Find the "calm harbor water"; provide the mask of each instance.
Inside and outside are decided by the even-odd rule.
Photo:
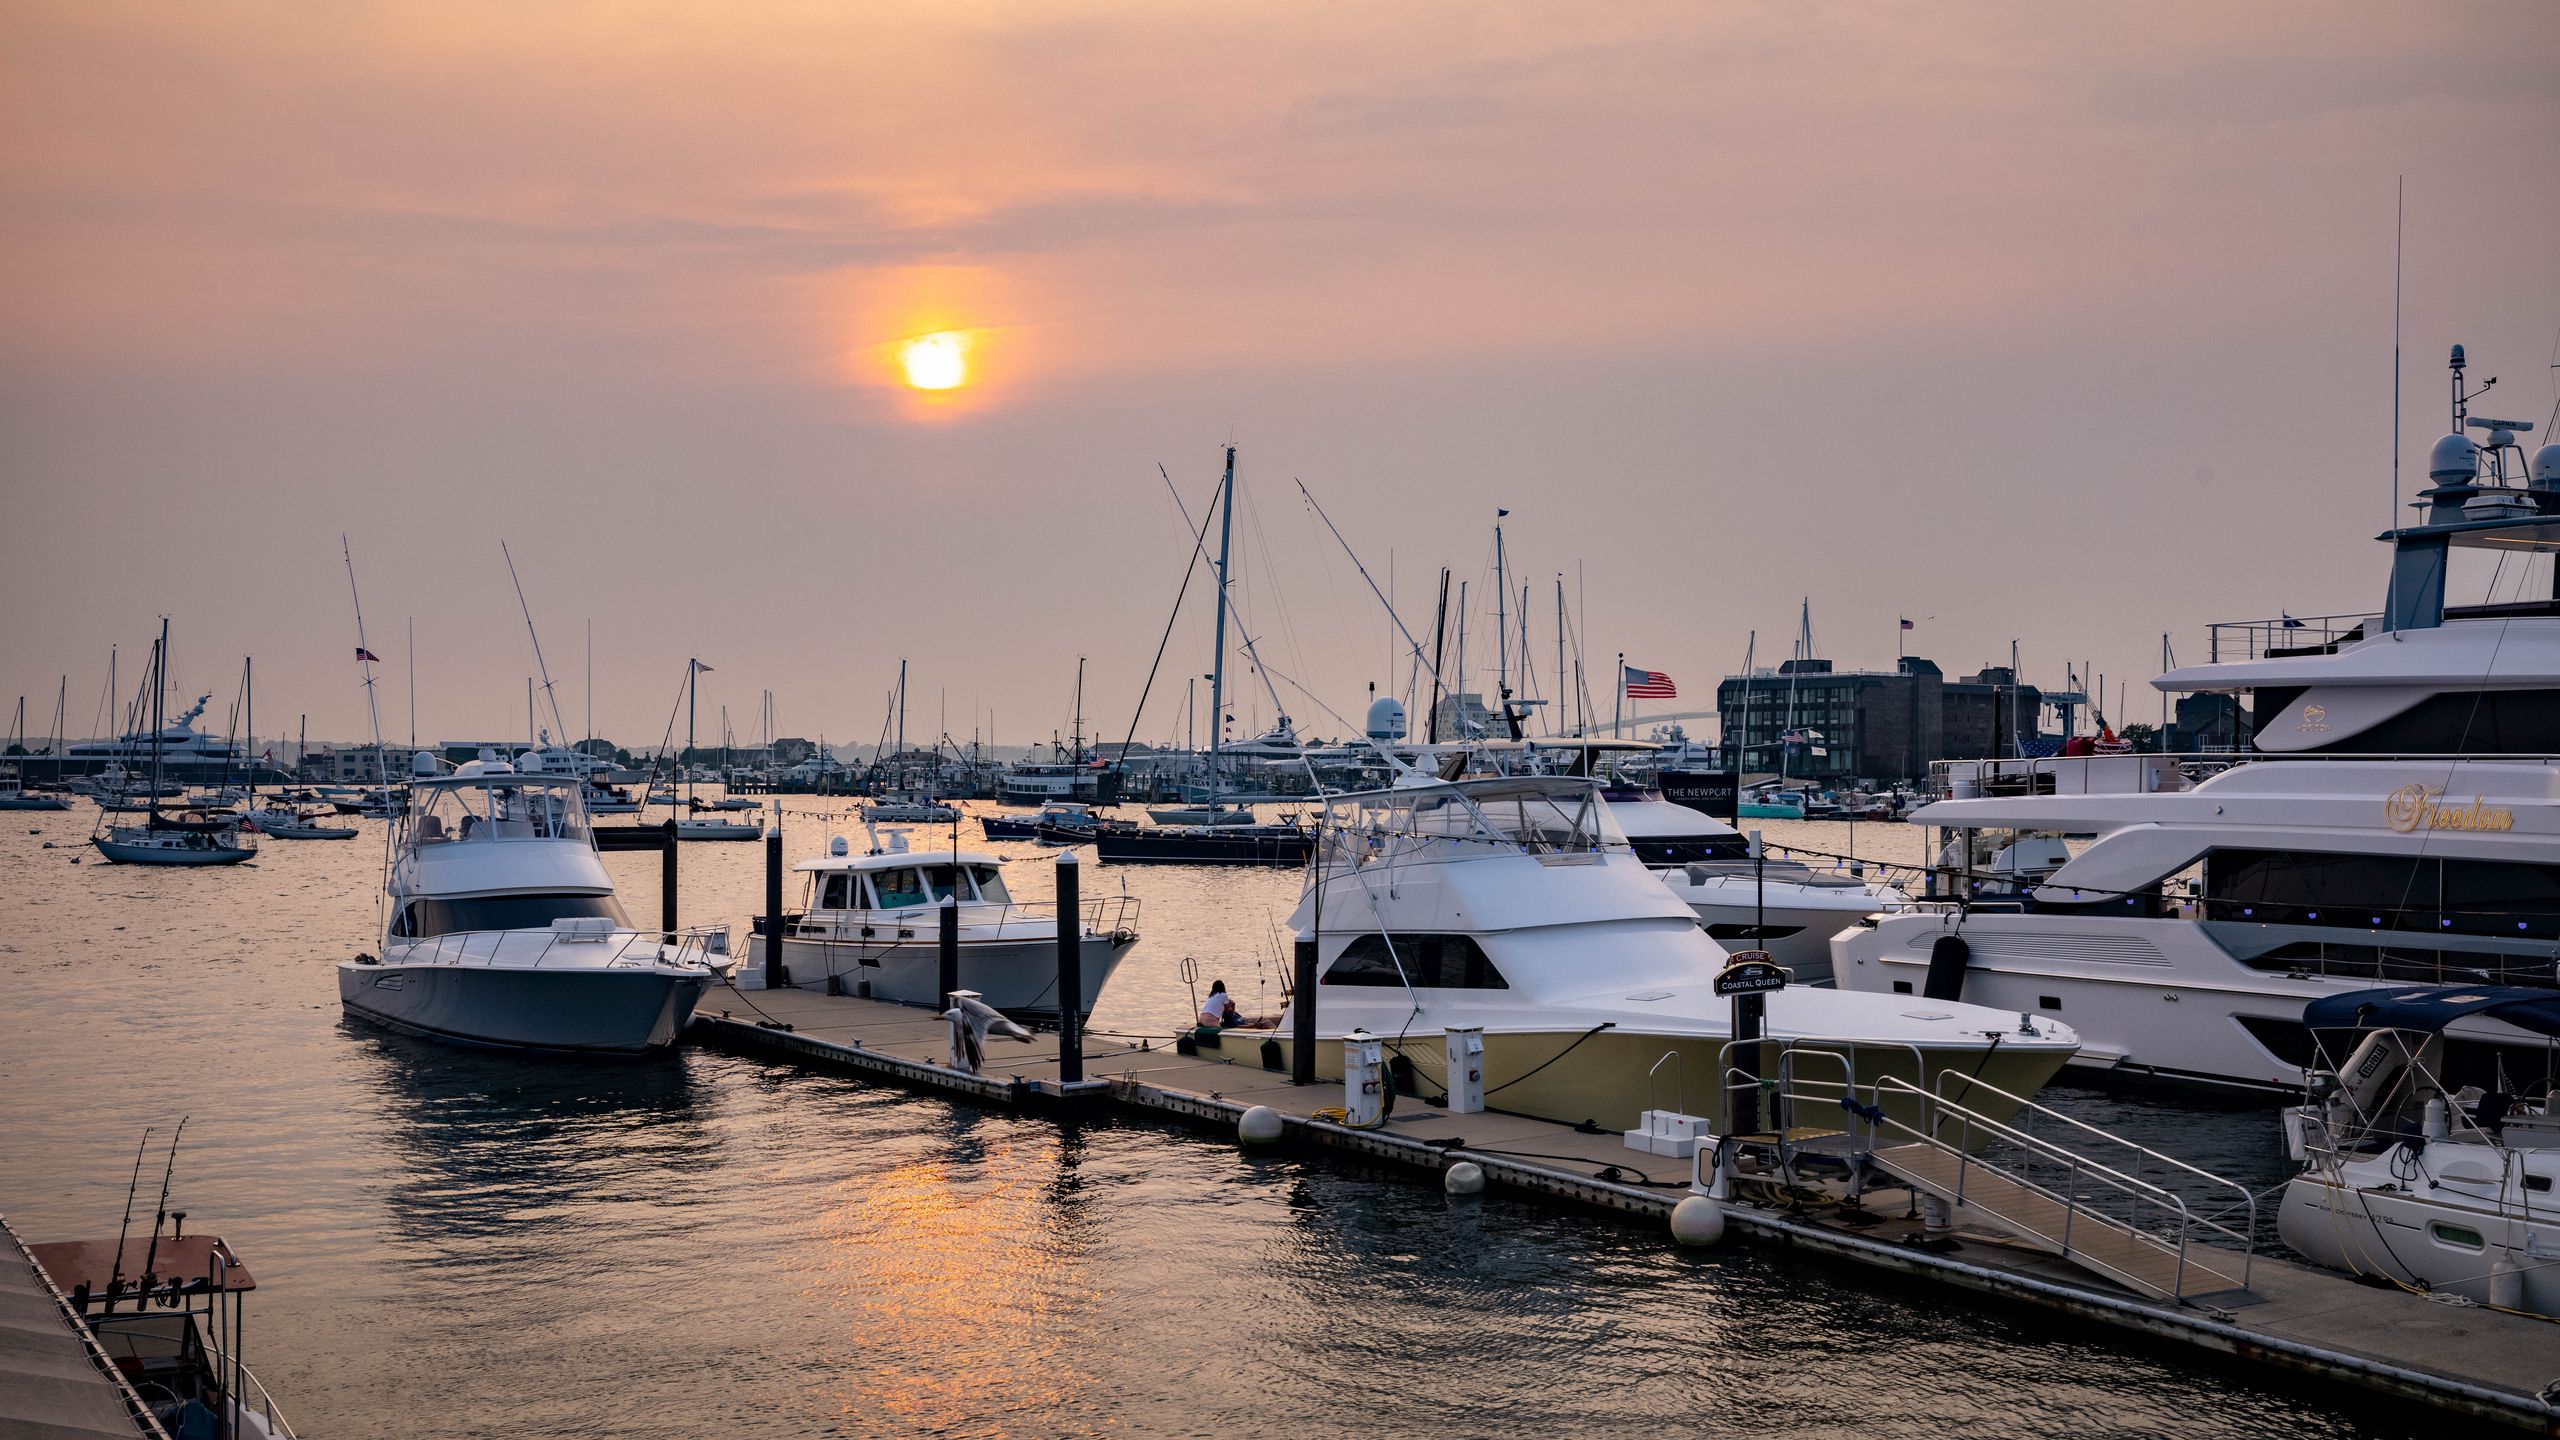
[[[2276,1387],[2050,1321],[1748,1249],[1681,1254],[1651,1228],[1500,1197],[1453,1202],[1422,1185],[1329,1162],[1247,1157],[1217,1139],[1140,1124],[1059,1125],[692,1049],[658,1062],[598,1063],[482,1055],[351,1026],[340,1018],[331,964],[374,944],[381,827],[352,842],[271,843],[254,867],[198,872],[106,866],[86,848],[87,809],[9,816],[0,834],[0,967],[17,1007],[0,1055],[0,1208],[38,1241],[113,1231],[141,1129],[189,1118],[171,1202],[239,1246],[261,1281],[248,1336],[249,1357],[306,1436],[687,1436],[1625,1432],[1933,1436],[1958,1428],[2014,1435],[2406,1433],[2360,1397]],[[1089,867],[1085,892],[1141,896],[1143,940],[1105,995],[1097,1029],[1163,1034],[1190,1006],[1180,957],[1274,1007],[1291,874]],[[2190,1110],[2064,1091],[2064,1098],[2264,1187],[2283,1175],[2268,1114]],[[697,844],[683,851],[684,919],[743,923],[761,897],[761,845]],[[657,859],[608,856],[635,915],[655,915]],[[1920,846],[1904,827],[1857,826],[1858,853],[1910,864]],[[1012,854],[1018,894],[1048,893],[1045,851],[997,845]],[[1845,827],[1771,825],[1771,838],[1846,850]],[[812,853],[836,825],[792,814],[789,853]]]

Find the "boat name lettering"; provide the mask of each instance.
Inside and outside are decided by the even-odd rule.
[[[2390,830],[2405,833],[2428,830],[2510,831],[2514,826],[2511,810],[2486,805],[2483,798],[2475,796],[2468,806],[2452,807],[2441,803],[2442,790],[2413,782],[2392,792],[2384,801],[2384,817]]]
[[[2305,706],[2301,718],[2296,727],[2299,732],[2324,733],[2331,729],[2326,721],[2326,707],[2314,704]]]

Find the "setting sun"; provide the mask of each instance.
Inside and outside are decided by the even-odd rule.
[[[938,332],[910,341],[902,348],[901,357],[907,383],[914,388],[925,390],[948,390],[960,387],[967,379],[967,338],[958,332]]]

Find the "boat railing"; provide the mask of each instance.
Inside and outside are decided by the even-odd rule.
[[[2183,792],[2221,772],[2250,764],[2323,762],[2480,763],[2560,765],[2560,754],[2549,752],[2460,753],[2426,752],[2373,752],[2148,751],[2111,754],[1933,761],[1929,780],[1932,798],[1940,800],[2039,795],[2128,795]]]
[[[2210,662],[2243,661],[2332,648],[2371,632],[2369,628],[2383,617],[2374,612],[2317,616],[2281,615],[2275,618],[2213,623],[2208,628],[2208,650]]]
[[[263,1420],[268,1435],[279,1440],[295,1440],[296,1434],[280,1412],[270,1392],[246,1364],[235,1360],[218,1346],[206,1340],[204,1347],[215,1374],[231,1381],[225,1409],[236,1403],[240,1411],[254,1412]],[[235,1411],[229,1433],[237,1438],[246,1432],[237,1422],[239,1416]]]
[[[1963,1203],[1965,1173],[1978,1167],[2035,1190],[2064,1206],[2062,1234],[2051,1237],[2069,1254],[2074,1219],[2083,1212],[2149,1233],[2178,1250],[2182,1282],[2187,1248],[2201,1233],[2233,1243],[2242,1255],[2241,1285],[2247,1285],[2258,1231],[2257,1199],[2244,1185],[1956,1070],[1945,1070],[1927,1095],[1929,1127],[1913,1136],[1953,1150],[1958,1157],[1957,1203]],[[2221,1202],[2210,1214],[2196,1214],[2182,1185]],[[1974,1106],[1986,1102],[2009,1111],[2011,1119],[1998,1121]],[[1880,1091],[1918,1091],[1897,1078],[1887,1078]],[[1909,1129],[1888,1115],[1882,1123],[1897,1129]],[[2219,1218],[2246,1215],[2238,1226]],[[2058,1136],[2069,1136],[2080,1148],[2062,1143]]]
[[[936,943],[938,936],[938,906],[928,905],[889,910],[819,910],[786,914],[785,934],[790,939],[868,943]],[[1009,901],[1005,902],[964,902],[959,906],[961,927],[976,941],[1054,938],[1058,912],[1055,901]],[[1079,901],[1082,932],[1090,936],[1135,935],[1141,909],[1140,899],[1129,896],[1104,896]],[[754,921],[754,934],[766,932],[762,916]]]
[[[578,929],[452,931],[410,942],[399,963],[465,966],[494,964],[503,956],[509,967],[540,968],[554,961],[577,962],[582,968],[643,968],[661,965],[693,966],[715,970],[733,963],[728,926],[710,926],[639,930],[616,926],[592,932]],[[544,937],[540,948],[527,956],[522,941],[535,933]],[[596,946],[612,947],[600,966],[594,963]]]

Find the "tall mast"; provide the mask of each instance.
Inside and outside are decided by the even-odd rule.
[[[1072,756],[1076,763],[1082,764],[1085,758],[1085,743],[1082,727],[1081,697],[1086,663],[1086,657],[1079,655],[1074,691],[1071,736],[1074,742]]]
[[[149,814],[154,829],[158,820],[161,774],[162,730],[164,726],[164,699],[166,660],[169,626],[168,618],[164,615],[161,635],[155,648],[152,672],[153,712],[151,749],[152,758]]]
[[[1497,697],[1501,707],[1502,723],[1507,737],[1511,726],[1511,695],[1508,665],[1508,617],[1506,606],[1508,588],[1503,528],[1498,518],[1494,527],[1496,544],[1497,675]]]
[[[1426,725],[1426,742],[1435,745],[1439,742],[1439,710],[1443,689],[1443,654],[1447,633],[1447,618],[1451,572],[1445,565],[1441,571],[1437,606],[1435,612],[1435,637],[1431,661],[1432,687]]]
[[[1566,614],[1561,572],[1557,572],[1555,581],[1557,614],[1557,674],[1555,708],[1550,727],[1551,734],[1560,736],[1563,732],[1565,698],[1568,692],[1566,686]]]
[[[61,677],[58,690],[57,712],[48,748],[56,760],[55,779],[59,783],[63,774],[63,764],[67,748],[67,740],[64,731],[67,721],[67,673]]]
[[[1212,685],[1212,721],[1209,757],[1208,802],[1214,807],[1220,782],[1219,746],[1223,736],[1225,645],[1228,611],[1228,587],[1236,460],[1236,447],[1225,446],[1224,472],[1220,489],[1220,543],[1217,561],[1218,580],[1214,627]]]
[[[254,805],[258,784],[254,720],[254,686],[253,657],[244,657],[243,696],[243,724],[248,737],[248,794]]]
[[[1456,648],[1455,667],[1456,683],[1453,693],[1460,697],[1459,708],[1463,714],[1464,685],[1467,679],[1465,650],[1468,582],[1462,580],[1459,584],[1459,596],[1456,612]],[[1472,738],[1461,735],[1461,739]]]
[[[409,729],[409,746],[413,753],[417,747],[415,663],[414,642],[414,617],[407,617],[407,653]],[[529,690],[529,716],[530,712],[530,694]]]

